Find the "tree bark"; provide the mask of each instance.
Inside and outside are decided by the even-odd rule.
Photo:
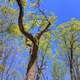
[[[70,70],[71,80],[75,80],[73,78],[73,71],[72,64],[70,64]]]
[[[71,45],[70,52],[71,56],[70,61],[70,68],[71,80],[76,80],[75,72],[73,66],[73,45]]]
[[[35,62],[31,68],[30,69],[27,75],[26,74],[26,79],[24,80],[35,80],[36,68],[36,60]]]
[[[73,63],[72,62],[73,58],[73,54],[72,45],[70,51],[71,52],[71,56],[70,63],[70,68],[71,80],[75,80],[73,78]]]
[[[36,62],[38,50],[38,46],[39,45],[35,44],[33,46],[32,52],[30,58],[30,60],[28,66],[26,75],[26,79],[24,80],[35,80],[36,68]],[[35,60],[35,58],[36,58],[36,59]],[[33,65],[33,63],[34,63],[34,64]]]

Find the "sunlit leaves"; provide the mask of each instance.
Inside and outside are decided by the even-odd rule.
[[[25,25],[24,23],[24,27],[25,31],[29,31],[30,29],[30,24],[26,23]]]
[[[0,25],[3,25],[4,24],[3,20],[0,19]]]
[[[20,30],[18,25],[16,24],[12,24],[9,28],[9,32],[15,36],[17,36],[17,37],[22,35],[21,31]],[[30,27],[29,24],[24,24],[24,30],[27,31],[31,28]]]
[[[13,14],[13,15],[17,14],[17,11],[15,9],[11,8],[8,9],[8,14]]]
[[[9,32],[15,36],[20,36],[21,34],[21,33],[19,29],[18,25],[13,24],[9,29]]]
[[[54,16],[50,16],[50,18],[48,20],[51,24],[55,21],[56,17]]]
[[[77,20],[73,20],[67,23],[63,23],[63,24],[59,26],[59,30],[56,35],[57,37],[58,38],[63,41],[66,40],[68,45],[69,43],[69,41],[73,40],[72,41],[73,42],[77,37],[79,33],[80,27],[79,28],[80,22]],[[72,37],[75,39],[72,40]]]
[[[45,21],[45,20],[41,22],[40,27],[44,28],[45,27],[48,25],[48,21]]]
[[[17,13],[16,10],[13,9],[6,6],[1,6],[1,8],[0,8],[2,12],[3,15],[5,16],[9,14],[11,14],[15,15]]]
[[[24,7],[27,6],[27,0],[22,0],[22,4]]]
[[[55,62],[54,66],[53,70],[54,68],[53,75],[55,79],[56,80],[60,78],[61,77],[60,73],[61,75],[60,66],[56,63]]]
[[[80,31],[80,21],[75,19],[73,19],[69,22],[67,22],[60,25],[60,27],[66,31],[72,30],[73,31]]]
[[[35,28],[36,26],[40,28],[40,30],[44,29],[48,24],[50,22],[52,24],[54,24],[56,17],[57,16],[52,15],[54,16],[51,16],[47,19],[45,16],[36,14],[37,13],[29,12],[28,11],[27,15],[30,20],[30,24]]]
[[[47,51],[46,49],[45,54],[49,57],[51,55],[52,51],[51,47],[47,47]]]
[[[32,42],[28,39],[25,39],[25,45],[28,49],[29,48],[32,46]]]
[[[7,6],[1,6],[0,9],[1,20],[0,21],[0,32],[4,32],[7,31],[9,26],[11,26],[11,25],[14,21],[16,18],[15,14],[16,15],[17,15],[17,11],[15,9],[11,8],[10,8]]]
[[[1,9],[4,16],[6,16],[8,12],[6,5],[5,7],[2,7]]]
[[[58,31],[55,32],[57,32],[56,35],[58,42],[60,56],[64,56],[63,59],[66,60],[67,59],[66,63],[68,61],[69,61],[69,56],[71,56],[71,52],[70,51],[72,48],[73,52],[74,53],[72,53],[74,57],[75,61],[76,59],[75,60],[76,56],[79,56],[80,50],[80,21],[75,19],[70,20],[72,21],[66,22],[62,24],[58,27]],[[70,62],[68,62],[68,63],[69,63]]]
[[[66,72],[66,67],[64,63],[63,62],[57,63],[59,62],[54,62],[53,65],[53,72],[52,73],[53,79],[58,80],[59,79],[63,80],[64,78],[64,76]]]
[[[5,70],[5,66],[1,64],[0,65],[0,72],[3,72]]]
[[[39,45],[41,49],[42,48],[45,52],[47,45],[48,47],[48,43],[49,43],[47,39],[43,38],[43,40],[42,38]]]
[[[32,28],[34,28],[36,25],[36,20],[31,20],[30,23]]]
[[[0,20],[0,32],[4,31],[3,30],[3,27],[4,21],[2,20]]]
[[[50,56],[51,52],[52,54],[51,46],[49,42],[49,38],[46,39],[44,36],[40,39],[39,48],[39,49],[43,51],[43,53],[44,53],[49,56]]]
[[[24,7],[27,6],[27,0],[21,0],[22,2],[22,4]],[[15,0],[8,0],[12,6],[16,1],[17,0]]]
[[[0,46],[4,45],[3,44],[3,41],[1,39],[0,41]]]
[[[3,44],[4,44],[2,40],[0,40],[0,59],[2,59],[4,48]]]
[[[17,0],[7,0],[11,3],[9,4],[15,4],[13,3]]]
[[[52,37],[52,36],[51,32],[46,32],[44,35],[46,38],[50,40]]]

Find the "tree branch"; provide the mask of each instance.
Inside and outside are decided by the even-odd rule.
[[[31,68],[36,60],[37,56],[38,48],[37,42],[35,37],[33,37],[33,35],[25,31],[23,24],[24,11],[23,8],[21,0],[16,0],[17,3],[19,7],[20,11],[19,12],[18,23],[20,30],[22,33],[23,35],[24,33],[24,36],[32,41],[32,46],[33,44],[32,49],[30,59],[28,65],[26,76],[28,74]]]
[[[22,5],[21,0],[16,0],[20,10],[19,13],[18,22],[19,28],[22,33],[25,37],[30,39],[33,43],[35,43],[34,39],[35,40],[33,36],[31,36],[33,35],[29,33],[24,30],[23,20],[24,14],[23,6]]]
[[[48,19],[44,12],[41,10],[39,6],[38,7],[38,9],[40,12],[45,18],[45,19],[48,23],[48,25],[40,32],[36,34],[38,34],[37,39],[38,37],[38,41],[42,35],[47,31],[51,24]],[[39,5],[39,3],[37,4]]]

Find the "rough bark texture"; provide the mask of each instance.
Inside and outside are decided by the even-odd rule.
[[[75,44],[70,41],[70,47],[71,45],[70,52],[70,68],[71,80],[76,80],[76,78],[74,69],[73,62],[74,64],[73,59],[73,44]],[[73,34],[71,38],[72,38],[73,41]]]
[[[39,47],[35,44],[34,43],[33,47],[30,59],[27,70],[26,77],[27,75],[26,80],[36,80],[34,79],[35,77],[36,69],[35,71],[36,65],[36,59],[34,58],[37,58],[38,48]],[[33,63],[34,63],[34,64],[33,65]]]
[[[30,69],[25,80],[35,80],[36,68],[36,60],[35,62],[31,68]]]

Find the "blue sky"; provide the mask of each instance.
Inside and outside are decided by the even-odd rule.
[[[41,0],[43,1],[42,5],[44,9],[46,9],[50,12],[52,12],[53,11],[57,17],[57,24],[59,24],[69,20],[72,18],[75,18],[80,19],[80,9],[79,11],[80,5],[80,0]]]

